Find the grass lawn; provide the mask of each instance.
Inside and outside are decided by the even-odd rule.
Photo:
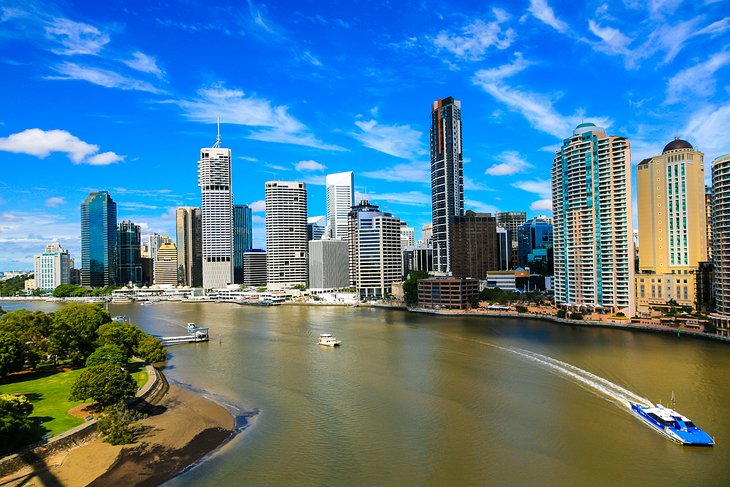
[[[55,435],[68,430],[84,422],[82,418],[77,418],[67,414],[68,410],[82,403],[81,401],[68,401],[72,384],[84,369],[68,370],[62,370],[43,368],[35,372],[10,376],[11,383],[0,385],[0,394],[11,393],[25,394],[35,407],[31,416],[36,425],[32,437],[27,440],[26,444],[38,441],[46,434]],[[130,372],[140,388],[147,380],[147,375],[143,363],[129,363]]]

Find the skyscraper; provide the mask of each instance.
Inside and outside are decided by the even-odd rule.
[[[50,243],[45,249],[43,253],[35,255],[34,262],[34,277],[36,289],[52,291],[61,284],[70,284],[70,270],[72,261],[67,250],[63,249],[59,243]]]
[[[432,209],[434,271],[450,274],[452,254],[450,246],[452,229],[454,218],[462,216],[464,212],[464,195],[461,117],[461,103],[452,97],[438,100],[432,104],[432,120],[430,134]]]
[[[116,284],[117,280],[116,274],[117,270],[116,256],[117,252],[117,207],[107,191],[91,192],[81,206],[81,234],[82,258],[81,281],[82,286],[99,287],[104,287]]]
[[[552,171],[553,231],[555,272],[554,283],[556,304],[573,306],[591,310],[602,309],[634,317],[634,261],[633,257],[630,143],[623,137],[607,136],[604,129],[588,122],[577,126],[572,136],[564,140],[554,159]]]
[[[265,285],[267,277],[266,255],[266,251],[261,249],[252,249],[244,252],[244,285],[249,286],[258,286]]]
[[[147,257],[148,257],[154,260],[157,255],[157,251],[162,244],[162,236],[156,233],[148,235],[147,251],[148,253]]]
[[[344,240],[348,238],[347,222],[348,214],[354,204],[354,176],[352,171],[329,174],[326,177],[326,195],[327,217],[326,227],[329,238]]]
[[[202,259],[203,287],[207,289],[222,288],[233,282],[233,202],[231,186],[231,149],[220,147],[220,127],[214,147],[200,149],[200,158],[198,165],[199,186],[202,192]]]
[[[307,207],[307,197],[306,184],[302,182],[280,181],[270,181],[265,183],[265,198],[266,214],[265,218],[266,238],[267,284],[273,288],[282,288],[297,285],[307,285],[308,281]]]
[[[123,221],[118,224],[117,234],[118,250],[118,283],[125,285],[129,283],[138,284],[142,284],[141,247],[141,234],[139,226],[130,221]]]
[[[453,250],[452,263],[452,275],[462,277],[472,277],[478,279],[485,279],[489,271],[498,270],[500,265],[500,244],[497,232],[496,218],[489,213],[476,213],[468,210],[465,215],[454,219],[451,246]]]
[[[348,257],[348,243],[346,240],[330,239],[320,240],[311,240],[308,242],[309,256],[309,288],[318,289],[334,289],[345,288],[349,286]]]
[[[308,217],[307,224],[307,240],[321,240],[325,236],[326,230],[326,220],[325,216],[315,216],[313,217]]]
[[[637,204],[639,239],[641,246],[639,261],[640,274],[636,275],[637,303],[639,310],[648,311],[650,307],[666,305],[667,301],[672,300],[683,306],[695,307],[696,274],[700,262],[707,261],[706,203],[705,187],[704,156],[686,141],[676,138],[665,146],[662,154],[642,161],[637,166]]]
[[[713,265],[715,281],[715,312],[710,315],[711,320],[717,327],[717,333],[723,336],[730,336],[730,247],[724,244],[730,241],[730,154],[716,158],[712,163],[712,186],[713,200],[712,219]]]
[[[532,273],[544,275],[553,275],[552,265],[553,263],[551,258],[552,252],[547,251],[552,248],[553,242],[553,230],[552,219],[544,215],[540,215],[522,224],[517,231],[518,257],[518,266],[523,268],[529,267]]]
[[[161,285],[177,285],[177,274],[178,270],[177,257],[177,249],[173,241],[167,236],[162,236],[162,244],[158,250],[157,255],[154,261],[154,284]]]
[[[234,240],[233,247],[234,283],[239,284],[244,284],[244,252],[252,248],[252,210],[246,205],[234,205],[234,211],[233,216],[234,220],[233,229],[233,236]]]
[[[178,207],[176,214],[176,237],[178,257],[178,284],[193,287],[202,287],[202,232],[201,209],[196,207]]]
[[[510,262],[513,268],[517,266],[519,261],[518,254],[518,232],[519,228],[526,220],[526,212],[509,211],[507,212],[500,212],[496,213],[497,224],[498,226],[507,230],[511,249]]]
[[[392,283],[402,281],[402,256],[400,234],[400,220],[389,213],[380,211],[377,205],[370,205],[368,201],[363,201],[358,205],[354,206],[348,216],[348,232],[350,284],[356,288],[360,298],[382,298],[392,292]]]

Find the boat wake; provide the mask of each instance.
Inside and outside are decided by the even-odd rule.
[[[488,345],[517,355],[546,369],[551,372],[569,379],[614,403],[630,410],[632,403],[647,407],[653,406],[650,400],[606,379],[580,368],[545,355],[511,346],[504,346],[483,342]]]

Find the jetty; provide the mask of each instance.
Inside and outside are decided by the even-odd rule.
[[[159,337],[163,344],[164,345],[168,345],[184,343],[190,343],[205,342],[209,341],[209,331],[208,327],[200,326],[202,327],[194,326],[193,324],[189,324],[187,328],[189,334],[180,336]]]

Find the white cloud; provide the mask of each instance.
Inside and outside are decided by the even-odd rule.
[[[490,213],[493,215],[500,211],[496,206],[489,204],[484,203],[476,200],[465,200],[465,209],[470,209],[478,213]]]
[[[326,150],[346,150],[339,146],[326,144],[315,137],[304,124],[288,113],[289,108],[284,105],[274,106],[269,100],[252,95],[248,96],[241,90],[227,88],[223,83],[216,83],[208,87],[198,90],[197,98],[189,100],[168,100],[167,103],[173,103],[183,109],[184,116],[194,121],[211,124],[216,123],[218,117],[225,123],[254,127],[263,127],[263,129],[250,133],[249,138],[263,141],[294,144]]]
[[[695,149],[705,152],[706,160],[711,160],[718,156],[726,153],[730,153],[730,140],[727,136],[727,130],[730,125],[730,103],[722,106],[717,106],[709,105],[704,107],[693,113],[683,131],[687,139],[693,141]]]
[[[110,40],[109,36],[93,26],[88,24],[77,22],[64,18],[56,18],[47,25],[45,29],[46,37],[64,46],[60,49],[53,49],[52,51],[58,54],[69,55],[75,55],[79,54],[94,55],[98,54]]]
[[[68,221],[64,220],[63,212],[54,211],[49,213],[38,211],[7,211],[0,214],[0,269],[33,269],[33,257],[46,245],[52,242],[59,242],[66,249],[80,262],[80,224],[78,220]]]
[[[312,160],[302,160],[295,164],[296,171],[322,171],[326,169],[326,166],[316,161]]]
[[[556,17],[552,8],[548,5],[546,0],[530,0],[530,4],[528,11],[537,19],[550,26],[559,32],[564,33],[568,31],[568,25],[564,22]]]
[[[131,68],[141,72],[152,74],[159,78],[164,78],[164,73],[158,65],[155,58],[138,51],[132,54],[132,59],[121,61]]]
[[[530,205],[530,210],[535,211],[552,211],[552,199],[542,199],[534,202]]]
[[[431,206],[431,195],[416,191],[408,191],[410,192],[392,193],[374,193],[370,192],[366,193],[362,193],[356,192],[356,201],[367,200],[372,204],[378,205],[382,202],[396,203],[411,206]]]
[[[421,140],[421,132],[410,127],[410,125],[383,125],[372,119],[368,121],[356,121],[355,124],[361,131],[351,135],[366,147],[397,157],[407,159],[412,159],[419,155],[425,154],[426,151]]]
[[[730,62],[730,52],[724,51],[713,55],[705,61],[694,65],[679,72],[670,79],[667,85],[667,96],[666,103],[674,103],[682,100],[686,98],[695,101],[698,96],[710,96],[714,94],[716,82],[714,76],[716,72]]]
[[[549,180],[536,179],[537,180],[518,181],[512,184],[512,186],[537,195],[544,199],[550,199],[552,196],[552,190],[551,181]]]
[[[593,20],[589,18],[589,29],[595,36],[599,38],[602,42],[594,45],[596,49],[605,53],[613,55],[631,56],[633,54],[629,48],[632,40],[625,35],[619,30],[612,27],[602,27]]]
[[[508,20],[509,16],[505,11],[496,8],[492,10],[495,20],[488,22],[479,19],[463,27],[460,34],[453,34],[442,30],[433,40],[434,45],[440,50],[445,50],[461,59],[474,61],[482,59],[490,47],[494,47],[500,50],[504,50],[512,45],[515,37],[515,31],[511,28],[503,29],[502,24]]]
[[[378,179],[388,181],[399,181],[421,183],[430,183],[430,164],[427,162],[414,162],[410,163],[398,164],[397,165],[373,171],[365,171],[357,175],[373,179]]]
[[[57,66],[51,68],[61,76],[47,76],[46,79],[67,80],[77,80],[86,81],[107,88],[117,88],[123,90],[141,91],[156,94],[164,93],[164,91],[156,87],[149,82],[130,78],[110,70],[103,69],[80,65],[73,63],[65,62]]]
[[[516,151],[505,151],[495,157],[500,163],[493,165],[486,170],[484,174],[495,176],[512,175],[533,167],[532,165],[525,161],[521,155]]]
[[[64,197],[52,197],[45,200],[45,206],[54,208],[63,205],[67,203]]]
[[[252,212],[265,212],[266,207],[265,204],[265,200],[258,200],[253,202],[248,205],[251,208]]]
[[[54,152],[66,153],[69,158],[76,164],[104,165],[123,160],[125,156],[120,156],[112,152],[97,154],[99,147],[81,140],[77,137],[64,130],[52,130],[46,131],[36,128],[22,131],[0,139],[0,150],[13,153],[19,153],[31,155],[41,158],[45,158]]]

